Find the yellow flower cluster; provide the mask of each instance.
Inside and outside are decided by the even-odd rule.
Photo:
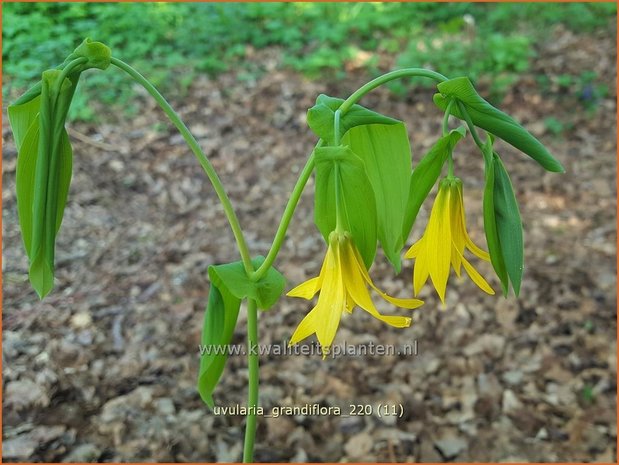
[[[290,344],[296,344],[314,333],[323,349],[323,354],[327,352],[335,337],[343,312],[352,313],[353,307],[358,306],[376,318],[394,327],[409,327],[412,321],[410,316],[390,316],[379,313],[371,298],[368,285],[385,300],[399,307],[410,309],[418,308],[423,304],[422,300],[394,298],[381,291],[372,281],[350,234],[335,231],[330,234],[327,252],[319,275],[292,289],[287,295],[311,300],[319,292],[317,304],[303,319],[291,337]],[[494,294],[494,290],[463,255],[466,248],[482,260],[489,261],[489,255],[473,243],[467,231],[463,201],[462,184],[460,179],[450,176],[440,181],[438,193],[424,234],[406,253],[405,258],[415,258],[413,285],[416,296],[429,277],[443,304],[451,267],[459,277],[463,267],[475,284],[488,294]]]

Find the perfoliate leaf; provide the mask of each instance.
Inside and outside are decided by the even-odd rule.
[[[210,281],[220,289],[226,289],[230,294],[239,299],[250,298],[256,300],[258,308],[263,310],[267,310],[275,304],[283,292],[286,282],[282,274],[273,267],[270,267],[266,274],[258,281],[254,281],[250,280],[241,261],[221,265],[211,266],[208,269]],[[264,257],[260,256],[251,261],[256,270],[264,261]]]
[[[368,269],[373,262],[377,245],[377,222],[376,203],[374,193],[366,172],[364,162],[347,146],[315,148],[316,179],[315,196],[315,223],[327,242],[329,234],[336,229],[337,218],[336,207],[336,186],[340,187],[337,195],[340,204],[342,225],[351,235]]]
[[[35,120],[38,117],[41,99],[40,94],[30,100],[18,105],[9,105],[7,111],[17,150],[19,151],[28,131]]]
[[[459,140],[465,136],[466,132],[463,126],[451,131],[447,135],[440,138],[437,141],[414,169],[411,178],[407,204],[404,217],[402,234],[405,241],[409,234],[415,221],[420,208],[423,202],[427,197],[439,176],[443,166],[449,155]]]
[[[335,98],[321,94],[318,97],[314,106],[308,110],[307,119],[308,124],[314,133],[324,140],[329,145],[334,145],[334,118],[335,112],[341,105],[344,101],[343,99]],[[368,109],[357,104],[355,104],[340,118],[340,136],[342,136],[351,128],[362,125],[375,124],[397,124],[401,122]]]
[[[228,356],[228,347],[231,342],[238,317],[241,299],[234,296],[225,288],[221,289],[211,281],[208,303],[205,311],[200,350],[202,351],[201,356],[197,388],[202,399],[210,408],[214,408],[213,393],[223,372]]]
[[[397,273],[401,269],[400,254],[405,239],[402,235],[403,219],[405,214],[410,182],[411,164],[411,151],[407,132],[404,123],[390,125],[376,124],[358,126],[350,129],[342,140],[343,144],[349,146],[352,151],[362,159],[375,196],[378,225],[378,238],[387,258],[392,264]]]
[[[494,187],[495,179],[493,143],[493,137],[487,133],[487,140],[483,150],[485,165],[485,185],[483,199],[483,206],[484,228],[491,262],[495,271],[501,282],[502,289],[504,296],[507,296],[509,288],[509,279],[503,257],[503,253],[497,228],[494,203]]]
[[[501,160],[495,153],[494,158],[494,208],[498,234],[506,269],[516,296],[519,294],[524,265],[523,229],[518,205],[509,176]]]
[[[485,100],[479,96],[470,80],[465,77],[460,77],[437,84],[440,94],[434,94],[434,103],[445,112],[450,99],[456,99],[464,104],[474,124],[501,138],[531,157],[547,170],[555,172],[564,172],[563,167],[538,140],[508,115],[494,107]],[[465,119],[457,105],[453,105],[450,113],[460,119]]]
[[[198,390],[202,399],[212,409],[214,405],[212,394],[222,374],[228,355],[228,347],[232,339],[238,316],[241,300],[245,298],[250,298],[256,300],[258,307],[264,310],[269,309],[280,297],[285,287],[285,278],[272,266],[259,281],[253,281],[249,278],[241,261],[232,263],[210,266],[208,272],[211,283],[208,303],[205,314],[202,334],[200,370],[198,380]],[[260,256],[252,260],[253,267],[258,268],[264,261],[264,257]]]

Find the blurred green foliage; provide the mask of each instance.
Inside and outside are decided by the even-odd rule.
[[[7,98],[13,97],[37,80],[42,70],[58,64],[87,36],[111,46],[114,55],[132,64],[168,94],[186,90],[198,72],[212,75],[231,69],[238,70],[239,79],[247,79],[265,72],[264,64],[253,63],[250,56],[253,50],[271,46],[281,47],[284,65],[310,76],[344,77],[344,64],[353,61],[373,74],[378,72],[379,57],[393,57],[398,66],[428,66],[451,76],[466,74],[476,79],[492,76],[492,88],[499,93],[513,83],[519,73],[527,70],[537,42],[545,39],[552,26],[560,23],[577,32],[606,27],[615,16],[616,3],[504,3],[498,4],[460,3],[168,3],[5,3],[3,7],[3,95]],[[130,102],[131,91],[124,76],[111,70],[106,72],[87,72],[82,85],[88,93],[76,101],[74,117],[91,120],[95,115],[85,102],[95,88],[97,98],[108,104]],[[392,87],[397,93],[408,89],[405,83]]]

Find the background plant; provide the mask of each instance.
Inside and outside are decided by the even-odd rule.
[[[330,78],[343,78],[345,65],[364,69],[373,76],[397,66],[423,66],[441,70],[451,76],[466,74],[474,80],[490,81],[491,100],[498,101],[521,73],[527,70],[539,44],[549,37],[550,26],[560,23],[571,30],[589,32],[605,25],[615,16],[615,3],[526,4],[414,3],[329,4],[281,3],[234,4],[184,3],[117,4],[101,3],[9,3],[4,6],[3,49],[4,97],[17,96],[48,64],[47,57],[61,63],[63,50],[71,49],[85,36],[97,37],[148,74],[152,82],[165,92],[171,91],[182,96],[198,73],[214,75],[230,69],[238,70],[238,79],[250,79],[265,72],[264,66],[246,60],[254,51],[268,47],[282,47],[282,64],[312,77],[331,73]],[[131,89],[123,88],[120,77],[86,73],[81,84],[86,92],[94,87],[105,104],[119,103],[125,111],[134,112]],[[86,103],[83,92],[77,92],[71,117],[84,120],[95,120],[95,110]],[[597,87],[596,76],[588,75],[583,103],[591,106],[605,89]],[[410,90],[410,83],[394,83],[391,87],[399,96]],[[428,85],[424,80],[414,80],[413,84]],[[139,40],[134,40],[135,30],[141,31]]]

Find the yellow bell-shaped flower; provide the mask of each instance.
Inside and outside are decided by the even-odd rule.
[[[373,303],[367,285],[371,287],[385,300],[397,306],[410,309],[417,308],[423,304],[422,300],[394,298],[379,290],[372,281],[361,257],[349,233],[330,233],[328,250],[319,276],[305,282],[290,291],[287,295],[311,300],[318,291],[320,291],[317,304],[301,322],[291,337],[290,344],[294,344],[315,333],[325,355],[332,344],[344,310],[350,314],[356,304],[376,318],[392,326],[400,328],[410,326],[412,318],[405,316],[389,316],[380,314]]]
[[[462,266],[475,284],[488,294],[494,295],[494,290],[464,256],[464,250],[468,249],[475,255],[485,261],[490,261],[489,255],[474,244],[467,232],[462,189],[462,181],[455,177],[447,177],[440,181],[438,193],[434,203],[426,229],[421,239],[411,246],[405,255],[406,258],[415,258],[413,282],[414,290],[416,296],[430,276],[433,284],[443,304],[451,266],[455,271],[457,276],[460,276]]]

